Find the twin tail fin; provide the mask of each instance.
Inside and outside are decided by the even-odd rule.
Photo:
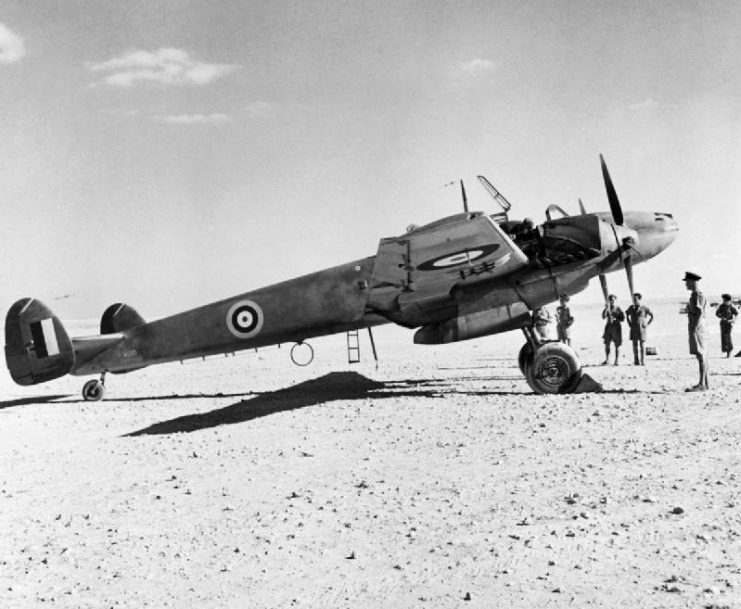
[[[47,306],[37,299],[23,298],[12,305],[7,314],[5,325],[5,353],[7,366],[13,380],[20,385],[32,385],[61,377],[70,372],[75,364],[75,353],[69,337],[62,323]]]

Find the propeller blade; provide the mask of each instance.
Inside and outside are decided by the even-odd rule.
[[[584,205],[581,199],[579,197],[578,201],[581,213],[581,215],[586,215],[587,213]]]
[[[604,301],[606,305],[608,302],[608,298],[609,294],[607,284],[606,276],[603,274],[599,274],[599,278],[604,298]]]
[[[624,219],[622,209],[603,156],[600,153],[600,158],[602,171],[609,204],[614,221],[617,225],[623,225]]]
[[[635,292],[634,288],[633,271],[633,265],[632,256],[629,254],[624,260],[624,265],[627,277],[631,298]]]

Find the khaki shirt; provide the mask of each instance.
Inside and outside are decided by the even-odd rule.
[[[702,292],[696,290],[692,292],[690,298],[687,309],[688,321],[688,326],[690,330],[699,329],[704,328],[704,324],[707,304],[707,301]]]

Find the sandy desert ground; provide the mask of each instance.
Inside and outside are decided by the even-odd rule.
[[[32,388],[15,387],[5,371],[0,372],[0,607],[524,607],[741,607],[741,358],[721,359],[717,325],[711,322],[711,391],[700,395],[683,392],[696,381],[696,361],[687,354],[685,323],[677,304],[659,306],[649,342],[659,350],[646,367],[634,367],[625,347],[621,366],[602,366],[599,308],[578,306],[574,342],[588,373],[604,385],[604,393],[563,396],[534,396],[514,363],[522,338],[516,333],[442,347],[413,346],[409,331],[388,327],[375,330],[381,363],[375,367],[364,335],[362,363],[348,366],[344,335],[312,341],[318,356],[309,368],[291,365],[286,347],[195,363],[167,365],[109,378],[106,400],[87,404],[78,395],[84,379],[70,377]],[[68,324],[73,334],[86,324]]]

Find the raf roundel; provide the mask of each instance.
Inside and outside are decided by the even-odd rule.
[[[264,319],[262,310],[258,304],[252,301],[247,300],[243,300],[232,305],[227,314],[226,322],[231,333],[238,338],[247,339],[256,336],[262,328]]]
[[[432,271],[454,266],[458,266],[465,263],[470,263],[476,260],[491,254],[499,248],[499,244],[487,244],[471,249],[467,249],[442,256],[423,262],[417,266],[417,270],[424,271]]]

